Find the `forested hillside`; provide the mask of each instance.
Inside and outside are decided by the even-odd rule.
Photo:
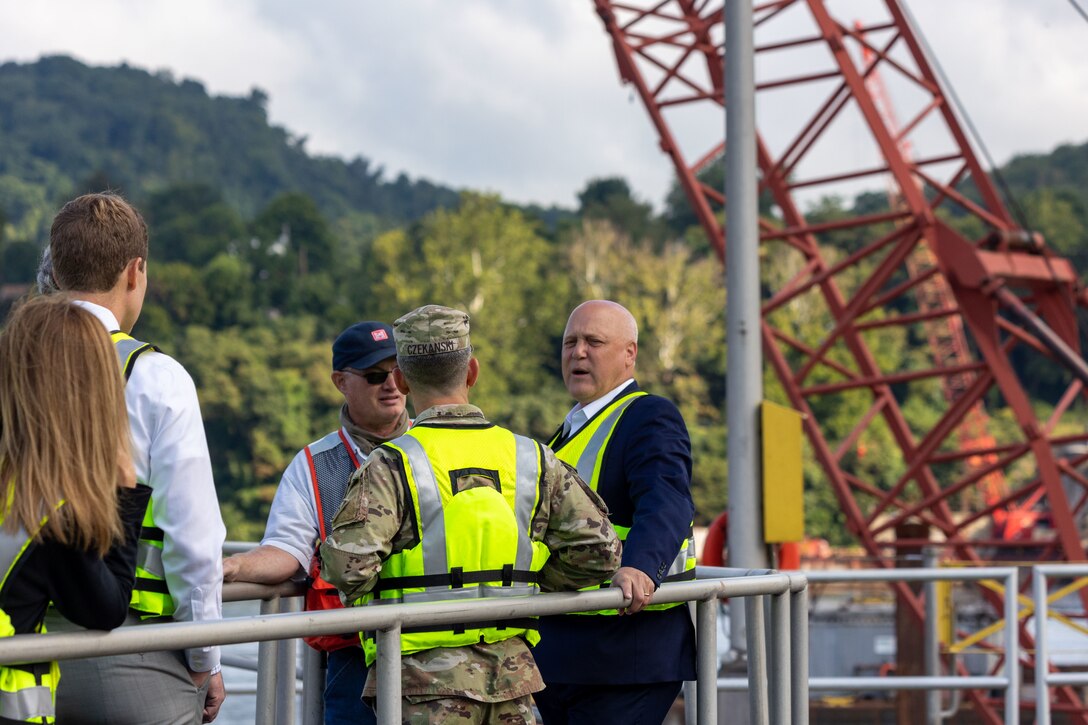
[[[285,191],[304,191],[317,200],[322,212],[336,218],[348,211],[367,212],[398,221],[413,219],[438,206],[456,203],[455,190],[404,177],[385,181],[382,169],[361,156],[347,162],[337,158],[310,156],[305,149],[305,138],[268,124],[265,93],[254,88],[246,98],[210,97],[197,80],[174,80],[166,71],[153,74],[132,67],[94,68],[60,55],[24,65],[9,63],[0,66],[0,174],[6,196],[32,207],[39,194],[56,196],[70,191],[73,184],[107,181],[135,198],[179,182],[212,182],[239,213],[248,216]],[[23,215],[23,207],[8,209],[9,221],[17,223]]]
[[[150,226],[152,250],[147,304],[134,333],[177,357],[191,372],[199,388],[220,498],[231,538],[259,539],[279,474],[300,447],[335,428],[340,399],[329,379],[332,339],[342,328],[361,319],[390,320],[423,303],[439,303],[466,309],[473,317],[473,343],[484,370],[473,398],[497,421],[542,438],[553,430],[570,405],[559,376],[559,342],[567,312],[581,299],[606,296],[627,304],[640,323],[639,379],[648,389],[676,400],[689,426],[694,447],[697,520],[703,524],[725,507],[725,362],[723,273],[678,189],[658,214],[620,178],[589,179],[579,193],[577,210],[522,208],[498,198],[401,176],[389,182],[372,161],[310,156],[295,133],[269,125],[260,90],[244,98],[210,97],[199,83],[128,67],[92,68],[58,56],[30,64],[0,65],[0,282],[9,299],[0,299],[0,313],[31,282],[52,216],[65,200],[86,190],[119,189],[142,210]],[[1088,145],[1014,160],[1005,171],[1031,224],[1088,272],[1088,201],[1084,194]],[[841,542],[849,539],[842,518],[817,466],[806,464],[809,532]],[[873,212],[886,203],[881,193],[850,199],[824,198],[810,215],[829,219],[855,208]],[[902,472],[879,457],[881,441],[871,441],[875,454],[857,464],[876,485],[891,485]],[[908,363],[925,341],[888,339],[877,352]],[[838,234],[829,242],[851,250],[864,242]],[[928,401],[911,400],[912,415],[926,416]],[[853,420],[845,411],[827,410],[828,419]],[[768,397],[782,396],[772,379],[767,380]]]

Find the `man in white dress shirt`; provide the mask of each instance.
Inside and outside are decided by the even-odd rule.
[[[147,285],[148,230],[140,214],[120,196],[105,193],[84,195],[67,203],[53,220],[50,247],[55,285],[96,316],[114,337],[126,375],[126,397],[138,480],[152,488],[152,499],[141,534],[136,585],[128,623],[214,620],[222,618],[222,547],[226,531],[219,511],[207,444],[194,382],[184,368],[169,356],[128,336],[141,312]],[[153,652],[62,662],[62,679],[57,692],[57,720],[64,723],[167,724],[186,725],[214,720],[225,697],[218,646],[170,652]]]

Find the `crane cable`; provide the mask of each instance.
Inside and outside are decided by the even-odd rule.
[[[1022,228],[1026,230],[1031,229],[1024,211],[1020,206],[993,159],[940,63],[925,37],[920,31],[920,26],[906,3],[899,3],[923,48],[927,59],[934,67],[949,95],[958,113],[962,117],[976,144],[989,165],[991,173],[997,182],[1003,193],[1009,206]]]
[[[1029,223],[1027,215],[1016,199],[999,168],[994,161],[939,61],[925,37],[920,31],[920,26],[906,2],[900,5],[909,23],[915,31],[927,59],[931,62],[953,102],[957,111],[964,121],[975,142],[989,165],[991,174],[1002,192],[1010,209],[1023,230],[1030,232],[1032,228]],[[1068,287],[1062,285],[1062,295],[1074,310],[1078,307],[1078,299]],[[1049,271],[1054,274],[1051,256],[1048,249],[1044,249],[1043,259]],[[1076,0],[1068,0],[1077,12],[1088,22],[1088,16]]]
[[[1086,21],[1088,21],[1088,13],[1078,4],[1077,0],[1068,0],[1078,14]]]

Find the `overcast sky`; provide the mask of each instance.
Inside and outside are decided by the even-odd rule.
[[[176,77],[200,80],[212,94],[245,95],[254,85],[268,92],[271,121],[308,140],[307,149],[349,158],[359,154],[385,166],[388,178],[402,171],[454,186],[496,191],[514,201],[575,206],[575,195],[591,177],[625,175],[641,199],[660,205],[673,175],[640,102],[619,84],[611,46],[589,0],[399,0],[392,2],[329,0],[306,7],[284,0],[188,0],[183,3],[146,0],[41,0],[0,3],[0,59],[26,62],[47,54],[68,54],[93,65],[114,65],[123,61],[149,70],[170,69]],[[1001,164],[1017,152],[1046,152],[1062,142],[1088,142],[1088,25],[1066,0],[913,0],[910,7],[995,159]],[[760,127],[770,129],[774,118],[759,118]]]

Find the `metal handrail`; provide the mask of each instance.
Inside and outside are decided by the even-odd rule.
[[[400,722],[400,631],[403,626],[452,624],[619,608],[629,603],[618,588],[591,591],[544,594],[528,597],[483,599],[461,602],[393,605],[253,616],[212,621],[163,623],[120,628],[111,632],[87,631],[18,635],[0,640],[0,663],[9,664],[81,658],[155,650],[168,650],[248,642],[263,642],[354,631],[377,631],[377,677],[382,684],[377,701],[378,722],[384,725]],[[796,574],[762,573],[752,576],[739,576],[665,584],[652,596],[654,604],[695,601],[698,644],[697,723],[717,723],[716,649],[718,600],[723,597],[777,596],[786,603],[790,596],[805,596],[805,577]],[[774,681],[776,695],[783,697],[795,716],[775,717],[774,722],[807,722],[807,682],[791,676],[790,638],[797,642],[807,660],[807,617],[791,617],[788,604],[772,608],[772,621],[768,627],[773,644],[766,662],[750,664],[749,678],[752,683]],[[231,585],[230,597],[234,599],[297,594],[297,582],[271,587],[260,585]],[[766,701],[753,708],[753,722],[767,725],[769,710]],[[766,633],[757,630],[749,635],[761,641]],[[258,722],[266,722],[266,714],[258,713]],[[804,720],[795,717],[800,710],[806,714]]]
[[[896,581],[923,582],[941,581],[1004,580],[1006,670],[1004,676],[941,676],[934,673],[922,676],[854,677],[806,677],[809,690],[914,690],[937,689],[957,690],[968,689],[1003,689],[1005,693],[1005,724],[1012,725],[1019,723],[1019,643],[1016,621],[1018,586],[1018,570],[1014,567],[936,568],[912,568],[899,569],[845,570],[805,570],[804,575],[809,583],[890,582]],[[721,691],[736,691],[747,689],[750,685],[746,678],[718,678],[717,685]],[[726,574],[736,575],[737,569],[696,567],[700,575]],[[1088,683],[1088,672],[1077,682]],[[1049,725],[1049,720],[1037,719],[1039,725]],[[798,677],[798,669],[794,667],[794,677]],[[1082,572],[1088,576],[1088,565]],[[1052,682],[1060,681],[1051,674]]]
[[[1049,564],[1034,566],[1032,577],[1032,592],[1034,604],[1034,630],[1036,653],[1036,663],[1034,680],[1036,695],[1036,722],[1040,725],[1050,725],[1051,719],[1048,687],[1055,686],[1080,685],[1088,684],[1088,672],[1080,672],[1052,673],[1047,662],[1048,655],[1047,628],[1049,617],[1049,604],[1047,594],[1047,583],[1049,579],[1062,576],[1079,577],[1088,576],[1088,564]]]

